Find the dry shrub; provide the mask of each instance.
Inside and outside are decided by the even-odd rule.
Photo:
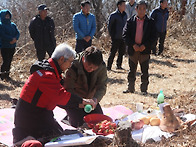
[[[169,39],[167,40],[170,40],[170,44],[175,44],[177,42],[182,42],[180,43],[188,49],[192,49],[190,50],[196,51],[196,32],[196,27],[193,26],[196,26],[196,21],[193,20],[195,19],[191,19],[191,15],[188,15],[188,14],[182,17],[184,18],[180,19],[180,13],[177,12],[179,11],[170,10],[170,16],[168,22],[168,29],[167,36]],[[169,46],[168,47],[169,49]]]

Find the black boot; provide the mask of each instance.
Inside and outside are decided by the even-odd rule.
[[[3,80],[7,77],[6,76],[4,72],[1,72],[0,75],[1,80]]]

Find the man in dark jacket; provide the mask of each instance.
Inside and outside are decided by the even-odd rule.
[[[152,11],[151,17],[154,19],[157,33],[157,37],[155,43],[154,43],[152,48],[153,54],[157,55],[156,54],[156,47],[158,39],[159,39],[159,48],[158,55],[159,55],[163,52],[164,48],[164,43],[166,35],[167,27],[167,21],[169,17],[169,12],[167,8],[167,0],[160,0],[160,7],[153,10],[153,13]]]
[[[79,96],[95,102],[93,106],[94,110],[90,113],[103,113],[101,107],[99,103],[105,94],[106,93],[107,83],[107,71],[106,66],[103,60],[102,54],[100,50],[93,46],[86,48],[83,52],[77,54],[77,58],[74,60],[73,64],[66,73],[66,77],[64,80],[64,86],[66,90]],[[84,109],[78,108],[72,109],[74,108],[66,107],[66,110],[68,115],[68,119],[71,125],[75,127],[81,126],[84,123],[83,118],[85,115],[89,114],[84,111]]]
[[[111,70],[111,69],[116,52],[118,51],[117,68],[118,69],[122,69],[121,65],[122,65],[123,56],[125,51],[125,44],[122,37],[123,28],[125,25],[127,18],[127,16],[125,10],[126,6],[125,5],[125,0],[119,0],[117,3],[117,10],[110,14],[108,28],[109,33],[111,37],[112,42],[112,46],[110,52],[110,53],[107,64],[107,70]]]
[[[75,51],[69,46],[65,44],[61,44],[57,46],[50,59],[41,61],[38,61],[34,64],[32,66],[30,70],[31,75],[26,82],[21,92],[19,100],[16,107],[14,121],[15,127],[13,130],[13,143],[19,146],[24,142],[26,137],[30,137],[38,140],[44,143],[48,141],[52,138],[57,135],[61,135],[63,130],[59,124],[55,121],[54,116],[52,111],[57,105],[62,107],[66,105],[70,105],[70,107],[79,107],[84,108],[84,104],[93,104],[92,102],[88,101],[66,91],[63,86],[63,82],[61,74],[63,72],[70,67],[75,57]]]
[[[38,60],[41,61],[45,58],[46,52],[47,52],[50,58],[56,46],[56,40],[54,34],[55,27],[53,19],[51,19],[48,15],[47,17],[47,12],[48,8],[44,4],[38,6],[38,8],[39,14],[33,18],[31,22],[30,23],[29,28],[29,32],[32,39],[33,39],[36,50]]]
[[[15,52],[16,43],[19,38],[20,34],[15,23],[11,22],[12,15],[10,11],[5,9],[6,10],[1,10],[0,15],[1,15],[0,30],[0,38],[1,50],[1,54],[3,59],[3,63],[1,67],[1,71],[0,76],[2,80],[10,80],[9,73],[10,75],[10,68],[13,57],[13,56]]]
[[[147,90],[149,82],[148,78],[149,78],[148,70],[149,68],[149,62],[151,50],[151,46],[152,44],[155,40],[156,36],[154,26],[154,22],[153,20],[148,18],[146,14],[147,3],[144,1],[139,1],[136,7],[137,15],[133,16],[128,20],[124,29],[123,36],[124,39],[127,45],[128,45],[129,63],[130,70],[128,74],[128,88],[125,92],[124,90],[123,93],[130,93],[128,92],[134,93],[135,89],[136,71],[138,62],[139,62],[141,69],[142,74],[141,77],[141,85],[140,89],[143,94],[147,94]]]

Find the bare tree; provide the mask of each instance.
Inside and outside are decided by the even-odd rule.
[[[13,15],[13,20],[17,25],[20,31],[21,35],[18,46],[22,46],[30,41],[31,41],[28,30],[28,26],[32,18],[38,13],[37,8],[38,4],[45,3],[49,8],[49,15],[54,19],[56,27],[56,33],[57,41],[61,42],[66,41],[69,37],[73,38],[75,34],[73,29],[72,22],[73,15],[81,10],[80,4],[82,0],[41,0],[37,1],[29,0],[7,0],[5,5],[2,6],[5,8],[10,9]],[[96,37],[100,37],[103,33],[107,31],[107,22],[109,14],[116,9],[116,0],[90,0],[92,7],[91,11],[96,17],[97,26]],[[195,15],[196,15],[195,11],[196,4],[195,0],[169,0],[169,6],[178,14],[180,14],[181,18],[186,15],[190,16],[188,21],[195,22]],[[155,8],[160,5],[158,0],[147,0],[149,5],[148,10],[148,14]]]

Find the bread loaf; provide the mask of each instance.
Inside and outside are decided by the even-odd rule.
[[[149,125],[150,121],[151,118],[149,117],[144,117],[139,119],[143,121],[145,125]]]
[[[150,120],[150,125],[153,126],[159,126],[160,124],[160,119],[156,117],[152,117]]]

